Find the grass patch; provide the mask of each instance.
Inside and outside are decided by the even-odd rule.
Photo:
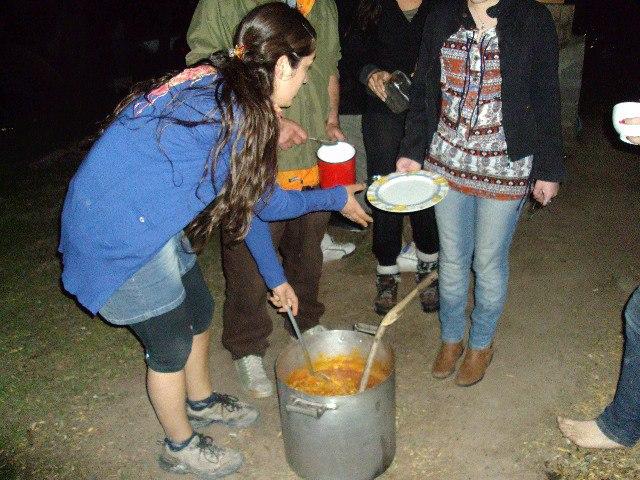
[[[0,314],[0,404],[0,479],[44,478],[84,478],[82,459],[65,453],[77,446],[93,415],[125,393],[111,390],[111,386],[129,377],[131,372],[142,368],[142,347],[126,328],[116,328],[88,315],[62,290],[60,282],[61,265],[57,253],[60,212],[68,183],[84,155],[83,148],[73,147],[50,157],[54,160],[16,167],[0,166],[0,204],[3,214],[0,224],[0,286],[2,293]],[[217,239],[213,239],[200,261],[206,278],[221,278]],[[223,292],[223,281],[216,281],[211,287],[219,306]]]
[[[4,420],[0,425],[0,470],[2,478],[26,478],[46,472],[48,478],[56,478],[61,467],[52,465],[49,458],[34,458],[30,452],[35,431],[42,438],[38,443],[55,445],[55,438],[77,415],[77,408],[92,399],[96,405],[108,398],[99,379],[116,379],[127,372],[131,364],[140,361],[140,348],[135,339],[124,329],[116,329],[86,315],[62,291],[59,280],[61,267],[56,250],[58,241],[59,217],[66,187],[82,156],[82,151],[72,148],[54,164],[41,168],[3,166],[0,175],[4,179],[11,178],[11,182],[4,182],[0,199],[3,215],[0,224],[0,285],[2,292],[0,309],[0,355],[3,360],[0,365],[0,414]]]

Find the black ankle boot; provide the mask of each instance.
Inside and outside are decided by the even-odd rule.
[[[419,295],[422,308],[424,312],[429,313],[437,311],[439,308],[439,297],[438,280],[435,280],[430,286],[422,290]],[[438,266],[438,262],[425,262],[419,259],[418,259],[416,275],[416,283],[419,283],[433,271],[437,270]]]
[[[376,278],[377,294],[374,303],[374,309],[377,314],[382,315],[386,315],[397,303],[397,296],[398,284],[400,280],[400,276],[397,274],[377,274]]]

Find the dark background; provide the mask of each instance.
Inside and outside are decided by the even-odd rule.
[[[613,105],[621,101],[640,101],[640,0],[577,0],[573,27],[574,33],[586,35],[585,59],[580,104],[581,113],[586,117],[590,114],[604,111],[609,112]]]
[[[128,91],[133,83],[173,70],[184,68],[184,56],[188,52],[185,36],[197,0],[116,0],[99,2],[95,0],[3,0],[0,4],[0,49],[3,67],[0,77],[0,122],[2,150],[12,160],[27,159],[95,131],[97,123],[105,117]]]
[[[104,118],[134,82],[171,70],[183,68],[187,49],[185,34],[197,0],[117,0],[100,2],[92,0],[5,0],[0,5],[0,33],[3,71],[0,75],[0,138],[3,161],[23,161],[96,131],[96,123]],[[586,118],[608,110],[616,101],[640,100],[640,0],[577,0],[574,33],[585,34],[587,43],[581,100],[581,115]],[[344,103],[344,112],[357,113],[362,91],[352,78],[348,63],[342,62],[343,98],[356,101]],[[341,18],[341,33],[346,33],[357,0],[337,0]]]

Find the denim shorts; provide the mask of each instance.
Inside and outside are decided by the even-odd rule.
[[[117,325],[129,325],[144,321],[163,314],[174,309],[184,301],[186,294],[181,277],[194,266],[196,261],[196,254],[192,251],[190,243],[183,233],[179,232],[164,245],[159,252],[122,285],[110,298],[99,312],[102,317],[110,323]]]

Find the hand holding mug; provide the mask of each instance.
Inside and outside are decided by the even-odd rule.
[[[626,143],[640,144],[640,102],[622,102],[614,106],[612,112],[612,119],[613,127],[620,136],[620,140]]]
[[[621,120],[621,123],[627,125],[635,125],[640,126],[640,117],[631,117],[633,118],[628,118]],[[632,143],[637,144],[635,145],[640,145],[640,136],[627,136],[627,139]]]
[[[329,140],[340,141],[345,141],[346,137],[340,126],[339,122],[327,122],[326,124],[325,131],[326,135]]]

